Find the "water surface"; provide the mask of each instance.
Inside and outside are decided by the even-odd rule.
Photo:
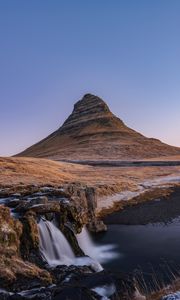
[[[140,274],[142,272],[147,284],[154,285],[153,281],[164,282],[169,282],[173,279],[174,273],[176,276],[180,267],[180,222],[178,218],[169,224],[158,224],[160,223],[144,225],[123,225],[117,224],[109,225],[107,233],[92,237],[101,245],[108,244],[116,244],[116,250],[119,254],[119,257],[116,257],[110,261],[105,262],[103,265],[106,269],[116,272],[128,272]]]

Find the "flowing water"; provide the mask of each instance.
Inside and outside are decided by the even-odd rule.
[[[78,242],[84,253],[91,257],[75,257],[70,245],[61,231],[55,225],[55,224],[44,219],[41,219],[38,225],[40,238],[40,250],[43,257],[50,266],[61,265],[86,265],[90,266],[97,272],[102,270],[100,263],[108,270],[116,272],[129,272],[136,275],[141,280],[145,281],[148,289],[154,289],[162,283],[168,283],[174,279],[174,276],[177,276],[180,269],[180,258],[179,254],[180,244],[180,220],[177,219],[166,225],[161,223],[144,225],[122,225],[118,224],[109,225],[107,233],[94,235],[93,240],[85,226],[81,233],[77,235]],[[116,241],[116,247],[114,244]]]
[[[67,240],[60,230],[51,222],[43,219],[41,219],[38,225],[40,241],[40,251],[42,255],[42,257],[46,260],[49,265],[61,265],[63,264],[68,265],[72,264],[72,262],[75,258],[75,256]]]
[[[67,240],[61,231],[56,226],[54,223],[42,218],[38,225],[40,241],[40,251],[42,256],[47,263],[52,266],[61,265],[76,265],[80,266],[87,265],[92,267],[97,272],[103,269],[100,263],[112,259],[113,256],[116,256],[116,253],[112,251],[113,247],[112,245],[107,245],[99,246],[93,243],[88,232],[86,228],[83,229],[81,234],[77,235],[77,239],[81,248],[88,257],[75,257],[75,256],[71,247]]]
[[[94,242],[86,227],[85,226],[82,230],[82,232],[76,236],[78,241],[79,245],[86,255],[90,256],[91,257],[101,263],[105,263],[119,257],[120,253],[119,254],[116,250],[116,245],[112,244],[114,243],[101,245],[99,244]]]

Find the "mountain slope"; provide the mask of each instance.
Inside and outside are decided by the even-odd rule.
[[[106,103],[98,97],[87,93],[83,98],[74,105],[74,110],[61,127],[43,140],[17,155],[19,156],[46,157],[54,159],[84,160],[89,159],[114,159],[118,160],[141,159],[163,156],[176,155],[180,154],[180,148],[170,146],[159,141],[160,140],[145,137],[139,133],[128,127],[118,118],[112,113]]]

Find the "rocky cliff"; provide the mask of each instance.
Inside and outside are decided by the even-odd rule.
[[[163,156],[176,155],[180,154],[180,148],[170,146],[155,139],[145,137],[141,134],[126,126],[123,121],[114,115],[104,101],[98,97],[87,93],[83,98],[74,105],[73,112],[59,129],[38,143],[32,146],[18,155],[21,156],[46,157],[56,159],[83,160],[94,159],[128,160],[129,159],[142,159]]]

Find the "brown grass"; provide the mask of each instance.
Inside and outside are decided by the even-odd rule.
[[[40,185],[52,185],[57,186],[65,183],[80,182],[87,185],[96,187],[100,196],[108,194],[107,195],[126,190],[136,190],[138,185],[143,182],[164,176],[172,175],[175,176],[180,175],[180,166],[168,167],[96,167],[62,162],[58,162],[46,159],[34,158],[4,158],[0,157],[0,186],[22,185],[29,185],[33,184]]]

